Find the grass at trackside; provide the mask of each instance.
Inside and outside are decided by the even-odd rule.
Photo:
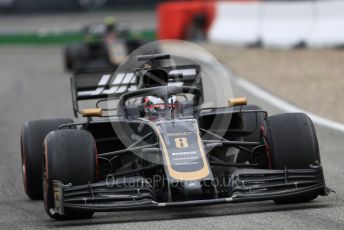
[[[72,32],[66,32],[56,33],[50,32],[48,33],[18,33],[4,34],[0,34],[0,45],[39,45],[60,44],[76,42],[80,42],[84,39],[80,33]],[[129,39],[133,38],[137,38],[145,40],[154,40],[156,36],[156,32],[153,30],[148,30],[144,31],[134,32],[129,35]]]
[[[28,33],[19,33],[17,34],[6,34],[0,35],[0,45],[4,45],[25,44],[59,44],[64,43],[81,41],[82,37],[80,34],[74,33],[54,34],[50,34]]]

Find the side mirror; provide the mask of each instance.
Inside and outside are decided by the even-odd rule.
[[[245,97],[241,97],[237,98],[232,98],[228,100],[228,104],[230,107],[234,106],[238,106],[247,105],[247,98]]]
[[[81,113],[83,117],[102,117],[102,109],[100,108],[93,108],[89,109],[84,109],[79,112]]]

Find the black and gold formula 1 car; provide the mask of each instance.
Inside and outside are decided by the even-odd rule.
[[[246,98],[231,98],[227,107],[202,107],[204,99],[201,70],[199,65],[179,65],[172,69],[168,66],[161,65],[157,67],[151,64],[157,60],[176,58],[166,54],[138,56],[138,60],[150,64],[125,73],[76,74],[72,79],[72,94],[75,114],[84,116],[82,122],[74,122],[68,119],[40,120],[25,123],[21,136],[23,177],[26,194],[32,199],[43,199],[46,213],[54,219],[83,218],[90,218],[95,212],[152,209],[272,200],[278,203],[308,202],[320,196],[328,195],[329,191],[325,184],[316,134],[312,121],[306,114],[293,113],[268,116],[266,111],[255,105],[247,105]],[[79,109],[80,103],[96,101],[94,109]]]
[[[129,31],[125,24],[117,22],[110,17],[110,19],[106,19],[104,24],[92,24],[84,26],[81,31],[82,41],[77,43],[68,43],[64,49],[63,55],[64,69],[70,72],[88,72],[111,71],[115,71],[125,58],[129,54],[148,42],[143,40],[139,33],[131,33],[135,35],[129,36]],[[160,52],[157,47],[154,52]]]

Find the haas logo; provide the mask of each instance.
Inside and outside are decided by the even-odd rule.
[[[132,84],[136,83],[136,78],[133,73],[120,73],[113,77],[112,78],[110,74],[103,75],[97,85],[96,84],[97,88],[95,90],[85,91],[80,91],[78,92],[78,96],[90,96],[107,95],[123,93],[137,89]],[[109,84],[110,82],[110,87],[108,86]]]

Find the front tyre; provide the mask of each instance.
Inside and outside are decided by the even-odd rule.
[[[53,180],[57,180],[65,184],[71,183],[74,186],[87,184],[96,182],[97,165],[96,164],[96,145],[93,136],[86,130],[60,130],[49,133],[45,139],[44,156],[43,175],[44,195],[43,197],[45,209],[49,216],[55,219],[80,219],[91,218],[94,212],[86,211],[77,211],[64,209],[64,216],[53,212],[54,207],[54,203]]]
[[[263,128],[263,138],[265,138],[267,155],[270,156],[270,167],[273,169],[305,169],[310,168],[310,165],[320,165],[320,156],[318,142],[316,132],[312,121],[306,114],[300,113],[289,113],[287,114],[282,114],[268,117],[264,123]],[[319,192],[317,191],[304,195],[282,199],[273,200],[277,203],[294,203],[307,202],[313,200],[318,196]]]
[[[46,120],[41,120],[26,122],[23,126],[21,133],[21,155],[22,169],[24,189],[28,197],[33,200],[42,199],[42,171],[43,147],[43,143],[44,139],[48,133],[52,131],[57,129],[60,125],[74,122],[70,119],[48,119]]]

